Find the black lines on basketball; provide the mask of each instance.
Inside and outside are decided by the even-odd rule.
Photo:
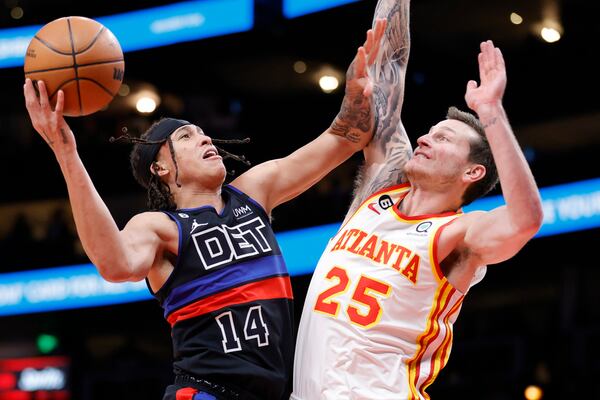
[[[38,41],[51,50],[59,54],[68,56],[74,54],[71,52],[65,52],[57,49],[49,43],[36,35],[35,37],[34,35],[34,39],[38,40]]]
[[[77,79],[73,78],[74,79],[69,79],[65,81],[64,81],[57,87],[55,91],[48,95],[49,99],[53,99],[54,97],[58,92],[60,90],[69,83],[75,81],[77,81]],[[81,103],[81,100],[78,101]]]
[[[96,42],[100,36],[101,34],[105,29],[105,27],[101,27],[101,28],[99,31],[92,40],[90,44],[80,51],[73,53],[76,54],[81,54],[89,50]]]
[[[36,70],[32,70],[25,72],[25,76],[30,75],[35,73],[46,72],[56,71],[66,69],[73,69],[75,65],[68,65],[68,66],[52,68],[42,69]],[[78,64],[77,67],[80,68],[97,65],[116,63],[122,62],[125,60],[122,58],[119,59],[109,60],[82,64]],[[71,56],[71,53],[67,54]]]
[[[116,95],[116,93],[113,93],[98,81],[90,78],[80,78],[77,80],[82,81],[89,81],[96,84],[108,94],[112,97]]]
[[[79,107],[81,115],[83,112],[83,107],[81,97],[81,92],[78,77],[78,68],[76,58],[75,45],[70,18],[68,18],[67,21],[72,52],[73,62],[73,66],[75,75],[75,79],[77,82],[77,91]]]
[[[73,65],[69,65],[69,66],[60,67],[43,69],[27,71],[25,74],[26,76],[29,75],[37,73],[45,72],[49,72],[63,70],[73,69]]]
[[[50,22],[41,28],[30,42],[25,55],[24,70],[26,77],[36,81],[45,81],[51,107],[55,107],[59,89],[65,93],[63,116],[82,116],[92,114],[105,108],[117,94],[122,82],[125,69],[123,52],[116,38],[109,29],[93,19],[79,16],[67,16]]]

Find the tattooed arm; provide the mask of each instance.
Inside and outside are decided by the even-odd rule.
[[[372,80],[368,72],[368,67],[374,65],[386,25],[386,20],[376,20],[374,29],[368,31],[366,43],[359,48],[356,56],[348,70],[347,75],[345,96],[340,111],[331,126],[318,137],[286,157],[265,162],[249,170],[234,180],[232,184],[245,192],[257,201],[269,212],[278,205],[295,197],[306,190],[355,153],[364,148],[371,138],[374,124],[371,102],[373,87]]]
[[[412,152],[410,141],[401,122],[401,110],[404,98],[405,77],[410,48],[409,16],[410,0],[379,0],[375,12],[375,20],[384,18],[387,22],[387,28],[379,49],[376,60],[370,68],[370,72],[374,83],[373,92],[375,131],[371,143],[364,149],[365,159],[365,164],[359,172],[355,185],[354,197],[346,218],[352,214],[368,196],[380,189],[405,181],[404,166],[411,156]]]
[[[369,70],[378,59],[383,37],[387,26],[387,20],[382,18],[374,20],[373,29],[368,30],[366,43],[359,48],[356,56],[349,67],[346,74],[346,82],[345,95],[339,112],[327,133],[343,137],[354,143],[358,144],[357,150],[364,149],[371,139],[375,121],[372,104],[372,98],[374,87],[372,75]]]

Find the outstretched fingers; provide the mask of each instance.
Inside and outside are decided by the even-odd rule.
[[[39,95],[39,99],[40,105],[43,111],[47,110],[49,106],[49,103],[47,89],[44,82],[40,80],[36,82],[38,83],[37,84]]]
[[[360,78],[361,77],[366,77],[367,75],[366,62],[366,52],[365,48],[362,46],[358,48],[358,50],[355,65],[355,69],[356,77]]]
[[[24,87],[24,93],[26,104],[27,109],[31,111],[37,110],[40,104],[32,82],[30,79],[26,79]]]
[[[498,48],[494,48],[495,62],[497,66],[503,69],[505,69],[505,63],[501,50]]]
[[[480,46],[481,51],[480,52],[478,56],[479,69],[480,79],[484,80],[488,73],[490,68],[489,55],[487,51],[487,46],[486,42],[482,42]]]
[[[493,76],[490,74],[505,71],[505,62],[501,51],[499,48],[495,47],[492,41],[490,40],[481,43],[481,52],[479,55],[479,63],[481,80],[482,79]]]
[[[370,28],[367,32],[367,37],[365,42],[363,46],[366,52],[369,53],[371,50],[373,46],[373,30],[371,29]]]
[[[387,19],[377,19],[375,25],[375,29],[373,33],[373,48],[368,51],[369,56],[368,59],[368,65],[373,65],[378,55],[382,45],[382,38],[384,37],[387,25]]]
[[[56,113],[58,118],[60,118],[63,116],[64,104],[64,92],[60,89],[57,94],[57,100],[55,109],[55,113]]]

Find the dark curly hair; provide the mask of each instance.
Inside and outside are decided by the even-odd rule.
[[[178,128],[191,123],[184,120],[177,120],[170,118],[162,118],[154,122],[139,138],[125,134],[117,139],[111,138],[111,142],[123,139],[135,144],[130,154],[130,163],[134,177],[141,186],[147,189],[147,205],[152,211],[173,210],[178,209],[169,185],[162,181],[158,175],[150,171],[150,168],[154,169],[155,158],[161,146],[166,142],[169,148],[170,154],[175,167],[175,181],[178,187],[182,186],[178,182],[179,171],[174,148],[170,135]],[[224,159],[231,158],[246,164],[251,165],[243,156],[238,156],[214,145]],[[232,140],[212,139],[213,143],[237,144],[248,143],[249,138],[239,140]],[[157,141],[152,139],[158,136]]]
[[[176,174],[176,182],[178,182],[178,167],[172,142],[170,136],[155,143],[147,139],[153,130],[163,119],[154,122],[151,126],[139,139],[141,141],[136,141],[130,154],[130,163],[132,168],[133,176],[140,185],[147,189],[147,205],[149,209],[154,211],[163,210],[174,210],[178,207],[175,202],[169,186],[164,182],[160,178],[157,174],[141,170],[140,166],[143,152],[147,150],[147,146],[160,146],[167,141],[173,163],[174,162]],[[154,168],[154,163],[151,167]]]

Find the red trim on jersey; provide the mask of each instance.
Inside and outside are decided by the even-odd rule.
[[[440,281],[445,277],[443,273],[439,264],[438,255],[438,249],[439,245],[438,244],[441,233],[445,228],[456,220],[455,218],[439,227],[434,236],[433,240],[432,251],[433,265],[433,269],[435,273]]]
[[[420,365],[428,347],[437,337],[439,333],[439,318],[444,312],[449,304],[455,289],[446,280],[440,290],[437,298],[435,301],[435,308],[428,318],[430,323],[427,332],[421,335],[418,340],[419,349],[416,355],[409,362],[409,377],[411,389],[411,400],[414,399],[415,394],[412,390],[414,387],[416,391],[420,375]],[[414,377],[411,377],[410,371],[413,367],[415,371]],[[446,292],[449,287],[450,289],[446,296]]]
[[[401,201],[406,195],[400,199],[393,207],[394,212],[403,220],[412,221],[424,220],[433,218],[437,218],[450,216],[455,215],[463,213],[461,210],[455,211],[450,211],[442,213],[436,214],[427,214],[411,216],[408,216],[404,214],[399,210],[399,206]]]
[[[193,400],[194,396],[200,391],[192,387],[187,387],[177,390],[176,395],[176,400]]]
[[[441,357],[441,365],[440,370],[443,369],[447,362],[449,357],[449,352],[452,346],[452,336],[450,336],[450,339],[448,345],[444,347]],[[461,305],[462,305],[465,296],[461,296],[461,297],[455,306],[450,312],[448,318],[448,322],[450,317],[459,311]]]
[[[365,204],[368,201],[381,194],[382,194],[393,191],[403,188],[408,187],[410,187],[410,183],[406,183],[400,184],[385,188],[382,189],[370,195],[361,205],[361,206]]]
[[[353,213],[351,217],[347,219],[346,223],[339,228],[338,233],[343,229],[361,209],[362,207],[374,198],[380,195],[398,190],[404,188],[409,188],[411,184],[407,183],[403,183],[382,189],[372,194],[363,201],[356,209]]]
[[[439,373],[445,366],[447,359],[447,352],[451,347],[453,334],[448,320],[460,309],[464,296],[461,296],[455,305],[454,305],[443,319],[443,322],[446,328],[446,333],[440,345],[434,352],[431,358],[430,371],[428,378],[424,380],[419,389],[419,393],[424,393],[427,387],[431,385]],[[439,368],[436,368],[436,360],[440,359]]]
[[[289,299],[293,299],[292,289],[289,277],[275,277],[255,282],[254,282],[227,290],[205,298],[190,304],[174,312],[167,317],[167,321],[173,326],[180,321],[192,318],[233,305],[242,304],[254,301],[285,298]]]

